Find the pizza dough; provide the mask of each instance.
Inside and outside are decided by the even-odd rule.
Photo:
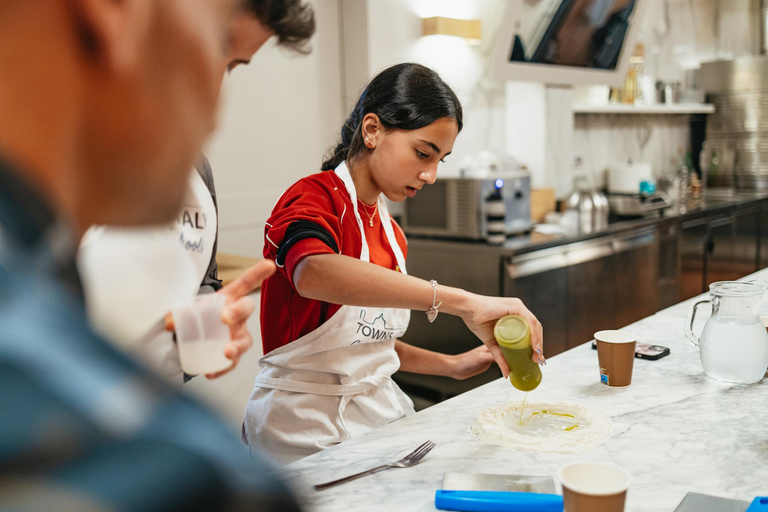
[[[591,450],[603,443],[611,436],[613,425],[610,417],[598,409],[568,402],[552,403],[525,403],[521,414],[522,402],[509,402],[486,410],[477,415],[469,431],[484,442],[507,448],[525,451],[563,453],[581,453]]]

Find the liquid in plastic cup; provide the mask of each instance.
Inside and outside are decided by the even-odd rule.
[[[222,321],[222,312],[226,304],[226,296],[216,293],[199,296],[193,301],[172,309],[181,368],[188,374],[193,375],[214,373],[225,369],[231,366],[233,362],[225,356],[224,350],[230,339],[229,326]]]
[[[518,315],[508,315],[498,320],[494,328],[494,335],[500,347],[510,369],[509,379],[512,385],[519,390],[526,392],[534,390],[540,384],[542,377],[539,365],[532,361],[532,351],[530,331],[527,321]]]

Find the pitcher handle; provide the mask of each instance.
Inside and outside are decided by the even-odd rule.
[[[710,300],[706,299],[695,302],[691,307],[689,311],[687,319],[685,325],[685,336],[693,346],[698,347],[700,339],[693,332],[693,326],[697,310],[698,307],[704,304],[710,304]]]

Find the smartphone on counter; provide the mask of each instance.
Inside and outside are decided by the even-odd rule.
[[[670,348],[658,345],[653,345],[641,343],[637,343],[635,353],[635,357],[638,358],[650,360],[657,360],[670,354]],[[596,341],[592,340],[592,348],[597,349]]]

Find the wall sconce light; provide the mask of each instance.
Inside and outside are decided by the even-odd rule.
[[[468,44],[475,45],[480,44],[482,33],[480,20],[467,20],[443,17],[422,18],[422,36],[426,36],[438,34],[460,37],[466,39]]]

